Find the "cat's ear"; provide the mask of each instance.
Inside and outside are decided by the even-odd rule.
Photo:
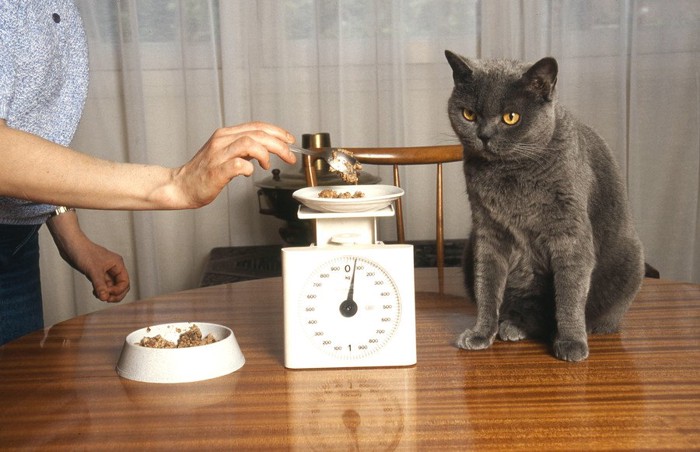
[[[466,82],[466,81],[470,80],[473,72],[464,58],[448,50],[445,50],[445,55],[453,71],[453,77],[455,85]]]
[[[558,65],[555,59],[551,57],[545,57],[531,66],[523,76],[526,89],[540,96],[550,102],[554,96],[554,89],[557,81]]]

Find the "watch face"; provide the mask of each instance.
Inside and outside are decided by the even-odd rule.
[[[371,259],[357,256],[339,256],[323,263],[311,272],[299,295],[299,320],[309,340],[324,352],[337,358],[353,360],[368,356],[380,349],[389,341],[399,325],[401,314],[401,302],[396,284],[387,271]]]

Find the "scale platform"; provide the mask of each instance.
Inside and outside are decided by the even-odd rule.
[[[316,221],[316,246],[322,247],[326,246],[356,244],[375,244],[380,243],[377,238],[376,219],[380,217],[391,217],[395,215],[394,205],[390,204],[382,209],[358,212],[321,212],[302,205],[298,209],[298,218],[304,220],[308,219]]]

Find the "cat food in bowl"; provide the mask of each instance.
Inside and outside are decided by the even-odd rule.
[[[151,326],[134,331],[126,337],[116,369],[117,373],[122,377],[132,380],[155,383],[178,383],[200,381],[218,377],[232,373],[242,367],[245,360],[231,329],[221,325],[197,322],[184,322]]]

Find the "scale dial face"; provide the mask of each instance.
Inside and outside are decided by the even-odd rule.
[[[396,284],[387,271],[374,261],[363,257],[347,255],[333,258],[321,264],[311,272],[299,295],[299,316],[308,338],[323,352],[342,359],[358,359],[372,354],[383,347],[393,336],[401,320],[401,300]]]
[[[414,267],[412,245],[397,244],[393,245],[372,245],[344,245],[320,247],[291,247],[282,249],[284,292],[284,316],[285,366],[292,369],[311,368],[375,367],[412,365],[416,363]]]

